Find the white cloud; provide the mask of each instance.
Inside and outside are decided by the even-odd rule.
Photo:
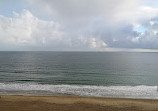
[[[42,46],[42,44],[46,44],[47,45],[51,44],[50,41],[52,41],[61,40],[64,34],[64,33],[60,31],[60,24],[56,22],[52,21],[47,21],[41,20],[36,17],[30,12],[27,10],[23,10],[21,14],[14,12],[13,18],[5,17],[1,15],[0,16],[0,42],[5,45],[12,47],[21,47],[19,46],[28,47],[33,47]]]
[[[149,22],[151,26],[156,25],[154,24],[158,24],[158,21],[154,20],[156,21],[151,21]]]
[[[158,8],[157,7],[153,7],[147,4],[151,4],[152,1],[144,0],[99,0],[32,0],[31,3],[32,4],[37,6],[35,7],[41,7],[41,10],[50,15],[57,17],[61,20],[65,21],[78,22],[82,23],[82,22],[86,23],[88,21],[93,17],[101,17],[111,25],[117,24],[121,22],[126,22],[135,23],[143,21],[141,20],[146,20],[157,16],[158,12]],[[38,1],[38,5],[37,3]]]
[[[53,18],[58,18],[57,20],[61,22],[65,29],[64,30],[71,38],[72,44],[77,43],[74,41],[81,41],[75,46],[81,46],[81,45],[95,49],[97,48],[95,47],[103,47],[99,45],[103,43],[97,41],[101,41],[104,42],[106,47],[121,48],[153,48],[151,44],[151,47],[145,44],[150,44],[152,40],[158,41],[155,39],[153,39],[153,36],[157,35],[156,29],[154,29],[154,34],[153,31],[148,27],[144,26],[144,23],[148,23],[153,18],[157,17],[158,13],[158,8],[151,5],[152,4],[158,4],[158,2],[154,1],[142,0],[106,0],[60,0],[62,1],[56,0],[38,0],[38,7],[43,6],[41,11],[44,11]],[[88,36],[87,35],[83,33],[90,33],[91,37],[86,37]],[[34,0],[32,3],[33,5],[37,3],[37,0]],[[149,23],[153,25],[157,23],[154,21]],[[132,27],[138,27],[137,31],[132,29],[134,28]],[[144,32],[139,32],[143,30],[144,29],[141,28],[145,28]],[[82,41],[79,40],[81,40],[80,35],[82,35]]]
[[[158,30],[153,30],[153,34],[156,36],[158,32]]]
[[[90,37],[88,41],[87,41],[89,45],[90,48],[95,49],[105,49],[107,46],[107,44],[103,41],[94,37]]]
[[[95,49],[101,50],[99,49],[104,48],[108,45],[102,40],[101,40],[94,36],[87,36],[83,35],[82,37],[80,33],[79,34],[75,39],[76,34],[74,35],[69,32],[66,32],[66,30],[63,30],[61,25],[57,22],[51,21],[45,21],[40,19],[33,15],[30,11],[26,10],[23,10],[21,14],[14,12],[13,13],[13,17],[11,18],[0,15],[0,40],[1,46],[3,46],[1,50],[28,50],[77,50],[75,49],[82,50],[97,50]]]
[[[143,0],[83,0],[26,0],[29,4],[31,11],[23,10],[22,13],[16,13],[15,11],[13,17],[7,17],[4,15],[0,15],[0,41],[2,49],[7,48],[11,48],[15,49],[23,47],[27,48],[29,50],[104,50],[118,48],[122,50],[122,48],[158,48],[158,26],[157,28],[158,20],[157,22],[158,14],[158,9],[156,6],[158,3],[156,0],[153,1]]]

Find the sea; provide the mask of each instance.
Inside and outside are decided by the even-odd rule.
[[[158,53],[154,53],[150,52],[149,53],[143,52],[51,52],[47,51],[43,52],[31,52],[0,52],[0,94],[15,95],[57,95],[55,94],[64,95],[84,96],[89,97],[99,97],[122,98],[133,98],[154,99],[158,99]]]

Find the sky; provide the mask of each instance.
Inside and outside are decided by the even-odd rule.
[[[148,51],[146,52],[158,51],[158,0],[0,0],[0,51]]]

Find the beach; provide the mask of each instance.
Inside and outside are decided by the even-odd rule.
[[[104,52],[100,53],[96,52],[0,52],[0,111],[158,111],[158,95],[157,88],[158,74],[157,76],[158,68],[158,58],[157,60],[158,53],[134,53],[114,52],[116,53],[108,52]]]
[[[41,96],[13,95],[1,95],[0,98],[0,111],[158,111],[158,100],[144,99],[125,99],[119,98],[104,98],[88,97],[68,96]]]

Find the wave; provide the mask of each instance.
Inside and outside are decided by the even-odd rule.
[[[37,96],[39,92],[49,92],[53,94],[68,94],[80,96],[84,96],[101,97],[108,97],[127,98],[139,98],[154,99],[158,99],[158,97],[157,86],[147,86],[143,85],[137,86],[100,86],[82,85],[56,85],[44,84],[26,83],[20,84],[22,83],[0,83],[0,93],[7,94],[12,94],[16,92],[16,94],[25,94],[28,92],[36,93]],[[49,94],[47,93],[46,93],[44,94]]]

